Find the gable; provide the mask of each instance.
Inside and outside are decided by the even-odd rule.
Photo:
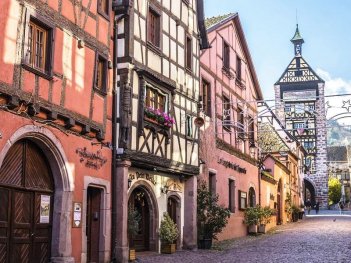
[[[295,56],[288,66],[285,71],[280,78],[276,83],[276,84],[287,83],[308,82],[313,81],[320,82],[324,82],[313,70],[308,64],[302,56]]]

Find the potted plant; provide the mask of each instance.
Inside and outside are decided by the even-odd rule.
[[[244,216],[244,223],[248,226],[248,230],[249,234],[257,234],[258,230],[258,226],[257,226],[259,222],[261,214],[261,209],[258,205],[258,207],[249,207],[245,209]]]
[[[292,213],[292,220],[293,222],[297,222],[299,217],[300,208],[296,205],[292,205],[291,207]]]
[[[175,241],[177,240],[178,236],[179,235],[177,226],[175,223],[168,214],[169,213],[165,213],[163,218],[161,222],[160,230],[161,248],[161,253],[171,254],[175,252],[176,250],[176,246]]]
[[[128,229],[127,227],[128,232],[129,240],[132,240],[133,236],[137,234],[139,230],[139,226],[141,218],[141,216],[138,211],[133,208],[129,207],[128,212]],[[133,246],[133,244],[129,244],[129,260],[132,261],[136,260],[136,254],[135,249]]]
[[[266,233],[266,225],[270,223],[271,221],[271,219],[275,212],[275,210],[270,208],[269,206],[265,206],[267,207],[260,208],[259,214],[260,216],[259,218],[258,233]]]
[[[230,210],[219,205],[218,204],[218,194],[215,195],[209,191],[207,187],[205,182],[201,181],[198,186],[197,199],[197,217],[198,239],[198,249],[210,249],[212,246],[212,240],[217,238],[217,236],[228,223],[228,219],[230,215]]]

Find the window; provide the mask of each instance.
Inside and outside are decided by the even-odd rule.
[[[241,60],[239,56],[237,56],[236,59],[236,79],[239,81],[241,81],[242,77],[241,70],[242,65]]]
[[[150,8],[149,10],[148,17],[148,41],[154,46],[159,48],[160,46],[160,16],[154,9]]]
[[[314,148],[314,142],[309,141],[307,142],[305,141],[303,145],[305,149],[310,149]]]
[[[305,111],[305,109],[304,104],[295,104],[295,113],[304,113]]]
[[[303,129],[307,128],[307,125],[305,123],[301,122],[297,122],[293,123],[293,129]]]
[[[234,213],[235,211],[235,181],[230,179],[229,180],[229,194],[228,198],[229,202],[229,207],[228,207],[230,211],[230,212]]]
[[[254,119],[250,116],[248,120],[248,132],[249,144],[254,144],[255,130],[255,124]]]
[[[223,96],[223,126],[226,130],[230,130],[231,126],[231,106],[229,98]]]
[[[209,172],[209,190],[213,196],[214,195],[216,194],[216,174],[211,172]]]
[[[286,105],[284,109],[285,112],[291,112],[291,105]]]
[[[193,69],[192,68],[192,41],[191,36],[187,36],[186,39],[186,68],[189,70]]]
[[[229,44],[224,41],[223,42],[223,67],[227,70],[229,71],[230,69],[230,48]]]
[[[256,205],[256,198],[255,191],[252,186],[249,190],[249,207],[255,207]]]
[[[202,102],[203,110],[205,114],[206,115],[210,117],[211,117],[211,94],[210,83],[203,79],[202,80]]]
[[[53,49],[52,51],[53,43],[53,28],[48,26],[42,22],[35,18],[31,17],[28,22],[28,27],[26,28],[26,32],[24,50],[24,57],[23,66],[37,74],[43,77],[52,77],[52,57]]]
[[[111,1],[107,0],[98,0],[98,13],[107,19],[109,19],[109,2]]]
[[[99,91],[105,94],[107,90],[107,74],[108,66],[107,59],[101,55],[99,54],[96,55],[95,75],[94,88]]]
[[[162,112],[168,112],[167,107],[167,99],[166,94],[162,93],[160,90],[156,89],[151,86],[146,86],[146,96],[145,103],[146,107],[149,107],[153,109],[158,110]]]
[[[241,210],[245,210],[247,207],[247,192],[244,192],[239,190],[239,209]]]
[[[245,137],[245,133],[244,118],[244,113],[242,109],[238,107],[237,112],[237,124],[238,136],[239,138],[243,138]]]
[[[192,116],[188,115],[186,117],[186,136],[189,137],[193,137],[193,120]]]

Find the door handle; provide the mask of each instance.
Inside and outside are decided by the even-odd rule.
[[[34,233],[30,233],[32,234],[29,236],[33,237],[34,235]]]

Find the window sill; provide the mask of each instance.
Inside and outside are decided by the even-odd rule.
[[[95,92],[105,97],[107,94],[108,93],[104,90],[102,90],[98,88],[95,86],[93,88]]]
[[[53,79],[53,75],[42,71],[32,67],[32,66],[29,65],[25,63],[22,63],[22,67],[27,70],[43,78],[48,80],[52,80]]]
[[[230,79],[234,79],[234,75],[230,72],[230,69],[224,66],[223,65],[222,70],[223,74],[225,75]]]
[[[104,13],[99,7],[98,9],[98,14],[103,17],[108,21],[110,21],[110,16],[109,18],[110,11],[109,14]]]
[[[148,41],[147,43],[147,47],[155,53],[160,56],[162,56],[162,53],[161,48]]]

